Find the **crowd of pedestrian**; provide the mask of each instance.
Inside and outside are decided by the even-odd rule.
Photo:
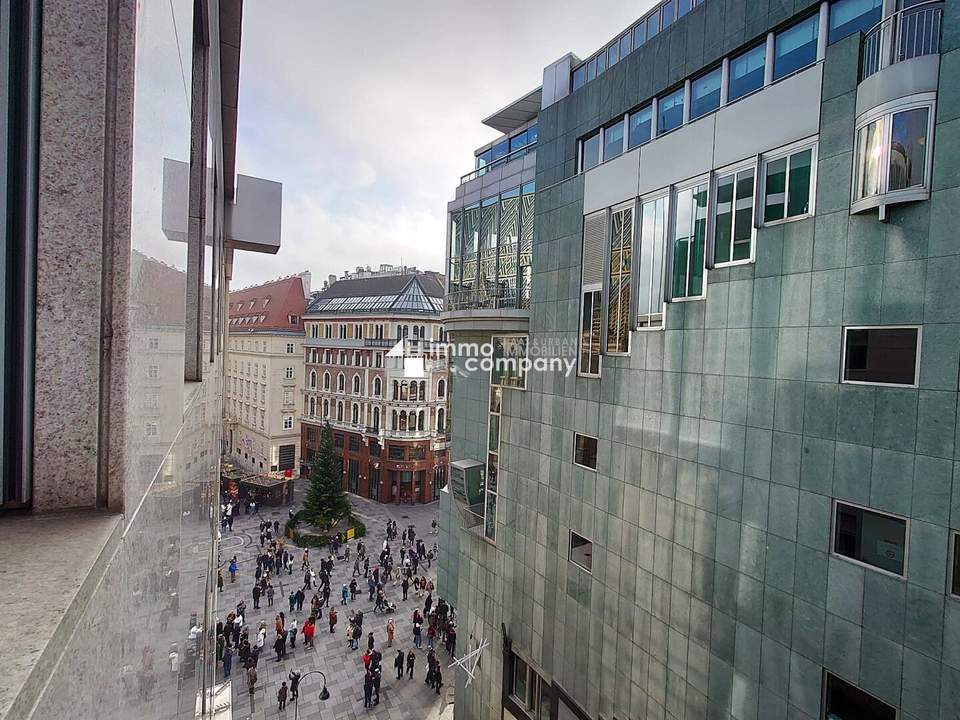
[[[400,531],[395,520],[388,521],[384,540],[374,558],[361,538],[353,554],[349,541],[334,535],[323,557],[314,562],[309,549],[293,550],[280,535],[279,522],[261,519],[252,591],[253,611],[260,611],[265,599],[267,608],[273,608],[276,594],[274,582],[281,575],[293,576],[296,559],[301,560],[296,582],[287,595],[287,609],[275,612],[272,629],[261,619],[254,634],[248,621],[246,602],[242,599],[216,628],[216,658],[225,678],[230,678],[235,661],[242,666],[252,703],[258,681],[257,666],[271,634],[270,645],[279,664],[295,651],[298,635],[304,648],[314,649],[317,626],[325,617],[330,634],[335,634],[339,619],[338,608],[349,613],[344,633],[348,650],[357,652],[364,643],[362,658],[364,707],[368,710],[379,704],[382,673],[382,655],[373,632],[368,631],[364,642],[364,610],[353,607],[363,595],[375,614],[391,615],[397,612],[397,602],[409,602],[413,597],[424,598],[422,612],[418,604],[412,614],[412,649],[398,649],[394,663],[398,680],[413,678],[417,658],[415,650],[427,645],[425,683],[439,695],[444,682],[436,645],[440,645],[451,658],[457,649],[454,609],[441,598],[434,602],[434,583],[426,574],[437,554],[436,543],[429,550],[412,525]],[[277,690],[278,709],[283,710],[288,701],[296,701],[301,674],[293,669]],[[349,564],[353,555],[353,573],[348,583],[341,584],[337,605],[331,603],[333,571],[337,562]],[[231,530],[238,504],[226,499],[221,509],[222,529]],[[396,624],[391,616],[386,623],[385,647],[393,647],[396,640]],[[230,583],[235,583],[242,567],[236,555],[226,565]],[[307,604],[307,616],[299,627],[297,617]],[[224,582],[223,571],[218,571],[218,588],[222,593]],[[257,514],[255,506],[245,508],[247,513]]]

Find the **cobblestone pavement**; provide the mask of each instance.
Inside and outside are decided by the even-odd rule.
[[[415,606],[423,610],[423,598],[416,597],[411,588],[407,602],[402,601],[400,589],[391,582],[386,588],[388,600],[397,604],[397,613],[391,616],[376,615],[365,591],[348,608],[337,605],[339,618],[335,634],[330,635],[325,615],[317,625],[314,650],[304,648],[300,629],[308,614],[310,591],[303,612],[293,613],[298,625],[297,646],[278,664],[271,646],[274,616],[282,610],[290,617],[287,595],[300,583],[300,552],[295,552],[294,574],[275,577],[276,597],[272,608],[262,598],[260,610],[253,610],[252,592],[259,538],[259,522],[264,517],[285,523],[289,508],[264,508],[260,515],[237,515],[232,532],[224,533],[221,543],[221,558],[225,565],[236,553],[239,566],[236,583],[231,584],[226,571],[224,590],[218,599],[221,619],[243,598],[247,605],[246,623],[253,639],[259,622],[266,621],[268,630],[267,642],[258,664],[258,684],[252,701],[248,693],[243,668],[235,657],[232,676],[233,718],[239,720],[294,719],[294,703],[288,701],[285,711],[279,711],[275,692],[293,668],[304,674],[311,670],[322,670],[326,675],[330,699],[318,701],[323,679],[318,675],[309,676],[301,685],[299,717],[305,720],[353,720],[366,717],[387,720],[436,719],[446,703],[451,700],[453,671],[445,668],[451,662],[444,649],[437,650],[444,669],[444,687],[440,697],[424,683],[426,672],[426,632],[422,651],[413,646],[412,617]],[[355,514],[366,524],[368,535],[364,540],[369,555],[375,558],[383,543],[387,518],[396,520],[400,531],[412,523],[429,549],[438,539],[431,531],[431,521],[436,517],[438,503],[422,506],[387,506],[350,495]],[[363,667],[361,657],[367,633],[372,631],[383,658],[380,704],[368,711],[363,708]],[[359,651],[351,651],[346,644],[345,631],[351,609],[364,611],[363,637]],[[393,664],[397,649],[415,650],[417,657],[413,679],[397,680]],[[357,541],[351,542],[351,562],[337,562],[333,571],[331,601],[339,604],[339,587],[350,580]],[[394,648],[387,647],[385,624],[393,616],[396,627]],[[425,574],[436,583],[436,562]],[[310,550],[313,563],[318,564],[320,549]],[[300,498],[307,484],[301,481],[296,497]]]

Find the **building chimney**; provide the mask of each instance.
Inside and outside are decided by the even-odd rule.
[[[309,299],[311,292],[311,281],[312,275],[310,271],[304,271],[299,274],[299,276],[301,279],[303,287],[304,297]]]

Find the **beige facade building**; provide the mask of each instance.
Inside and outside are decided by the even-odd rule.
[[[297,473],[300,454],[300,424],[298,408],[304,378],[303,317],[310,290],[310,273],[304,273],[231,293],[229,305],[229,339],[225,373],[225,460],[244,470],[259,473],[290,471]]]

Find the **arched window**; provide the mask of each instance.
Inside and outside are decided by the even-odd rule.
[[[311,370],[310,377],[310,385],[311,389],[316,389],[317,385],[317,374],[315,370]]]
[[[419,339],[420,335],[418,326],[414,326],[413,331],[413,338],[415,339]]]
[[[374,393],[373,393],[375,397],[380,397],[382,389],[382,385],[381,378],[375,376],[374,383]]]
[[[420,384],[419,391],[419,397],[421,401],[426,399],[426,381],[420,381],[419,386]]]
[[[410,385],[409,393],[409,397],[410,401],[417,401],[417,389],[418,387],[417,382],[413,381]]]
[[[379,430],[380,418],[380,410],[377,406],[373,410],[373,427],[375,430]]]
[[[315,410],[316,406],[315,402],[315,398],[311,397],[309,400],[309,413],[308,413],[311,417],[315,415]]]
[[[401,411],[399,419],[399,430],[404,432],[407,428],[407,414],[405,411]]]
[[[437,414],[437,431],[441,433],[445,431],[445,411],[443,408],[439,408]]]
[[[393,410],[391,417],[391,429],[396,430],[398,426],[398,414],[396,410]]]
[[[339,373],[337,381],[337,391],[343,393],[345,390],[345,377],[343,373]]]
[[[425,340],[427,338],[425,328],[425,326],[421,325],[419,329],[420,333],[420,337]]]
[[[343,422],[343,405],[342,401],[338,401],[337,406],[337,420]]]
[[[408,387],[406,382],[400,384],[400,401],[408,401]]]
[[[397,327],[397,332],[396,336],[398,340],[402,337],[403,337],[403,331],[402,326],[398,324]]]
[[[441,378],[438,382],[437,389],[437,398],[441,399],[445,397],[445,390],[446,384],[445,379]]]
[[[351,422],[354,424],[359,424],[359,406],[356,402],[352,405],[351,418]]]
[[[329,401],[326,399],[323,400],[322,411],[323,417],[325,418],[329,417]]]
[[[425,414],[423,410],[421,410],[418,415],[417,424],[417,430],[422,431],[425,429]]]
[[[355,374],[353,378],[353,394],[358,395],[360,394],[360,390],[361,382],[359,374]]]
[[[323,380],[323,390],[330,390],[330,376],[329,372],[325,372]]]
[[[403,338],[407,338],[409,334],[409,326],[403,326],[402,335]]]
[[[393,389],[392,400],[399,400],[399,383],[397,380],[393,380]]]

